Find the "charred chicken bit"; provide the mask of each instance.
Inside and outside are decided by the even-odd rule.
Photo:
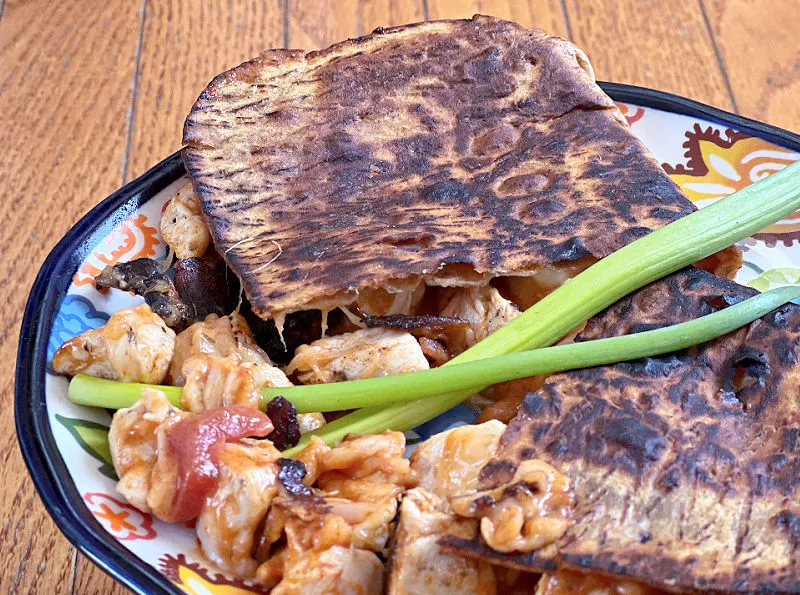
[[[123,309],[113,314],[103,327],[88,330],[64,343],[53,355],[52,368],[56,373],[71,376],[86,374],[111,380],[152,384],[162,384],[166,378],[175,348],[175,333],[145,304]]]

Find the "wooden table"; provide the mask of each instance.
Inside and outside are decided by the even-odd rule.
[[[798,132],[800,126],[800,0],[461,0],[77,0],[69,3],[46,0],[0,0],[0,222],[0,277],[5,280],[0,301],[0,365],[2,384],[0,419],[0,590],[10,593],[125,593],[63,538],[38,499],[18,451],[12,413],[13,366],[23,305],[35,274],[51,247],[83,213],[119,186],[135,177],[180,146],[182,121],[195,97],[215,74],[272,47],[319,48],[377,27],[429,19],[464,17],[481,12],[540,27],[575,41],[591,58],[599,79],[637,84],[673,92]]]

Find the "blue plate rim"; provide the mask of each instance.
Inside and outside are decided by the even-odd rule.
[[[80,219],[53,248],[41,267],[30,291],[21,326],[16,363],[14,405],[16,433],[22,455],[40,498],[59,529],[74,546],[113,578],[140,595],[159,593],[182,595],[183,591],[155,569],[142,561],[104,530],[85,505],[57,448],[48,420],[45,396],[45,375],[47,363],[47,345],[54,317],[70,285],[73,273],[85,257],[118,223],[164,188],[186,173],[178,150],[137,178],[111,194]],[[698,118],[748,133],[791,150],[800,152],[800,135],[674,94],[636,86],[602,81],[598,85],[616,101]]]

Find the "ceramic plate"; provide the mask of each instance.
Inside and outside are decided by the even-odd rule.
[[[94,286],[92,278],[107,265],[140,257],[163,258],[167,250],[158,233],[161,210],[185,180],[185,171],[176,153],[103,201],[68,232],[46,260],[32,288],[22,325],[16,373],[15,413],[20,446],[41,498],[61,530],[79,549],[110,574],[139,593],[230,594],[260,592],[257,586],[229,578],[207,568],[194,556],[197,537],[190,526],[164,524],[130,506],[117,495],[106,435],[111,418],[109,412],[72,405],[67,398],[68,379],[54,375],[48,366],[53,353],[61,343],[87,329],[101,326],[115,310],[139,303],[142,299],[116,290],[101,294]],[[800,136],[674,96],[629,86],[604,84],[604,88],[617,101],[630,126],[694,203],[701,208],[800,159]],[[744,253],[744,265],[736,280],[761,290],[800,280],[800,211],[739,244]],[[462,405],[408,433],[411,442],[474,419],[473,413]]]

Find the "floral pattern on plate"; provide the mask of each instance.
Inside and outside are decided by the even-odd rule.
[[[158,232],[158,226],[149,225],[147,216],[141,212],[131,216],[121,223],[91,255],[82,263],[74,277],[73,282],[77,285],[94,285],[94,279],[106,266],[139,258],[156,257],[156,248],[161,242]]]
[[[153,528],[153,520],[151,515],[142,512],[130,505],[108,494],[96,493],[85,493],[84,499],[92,513],[111,534],[121,541],[134,540],[138,539],[147,540],[155,539],[157,535]]]
[[[268,593],[269,589],[261,588],[256,584],[238,579],[230,578],[209,569],[196,562],[189,561],[184,554],[173,555],[165,554],[159,561],[159,567],[161,571],[168,579],[188,593],[195,595],[206,595],[210,593],[217,595],[236,595],[254,593],[264,594]]]
[[[674,165],[663,164],[666,171],[694,203],[701,207],[714,202],[800,159],[800,153],[789,151],[756,137],[727,128],[723,131],[709,127],[704,128],[698,123],[686,134],[687,140],[684,144],[687,162]],[[770,226],[755,236],[768,242],[782,241],[788,246],[795,240],[800,239],[800,212],[796,212],[780,222]]]

